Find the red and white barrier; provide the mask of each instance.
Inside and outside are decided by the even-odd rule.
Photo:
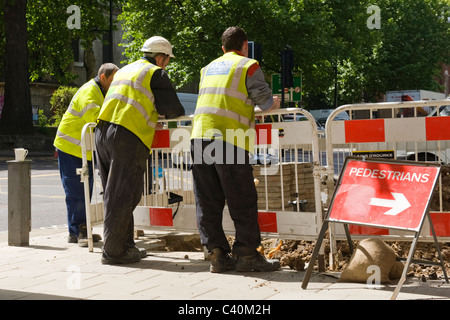
[[[255,154],[271,154],[273,162],[260,164],[254,167],[255,176],[260,182],[257,187],[259,199],[259,225],[263,236],[284,239],[299,239],[314,240],[320,228],[322,221],[321,180],[322,169],[319,157],[319,133],[314,119],[310,113],[302,109],[295,108],[269,112],[258,113],[257,118],[261,120],[255,127]],[[152,147],[152,153],[149,158],[141,202],[134,212],[135,227],[139,229],[159,229],[172,231],[198,232],[196,220],[192,174],[188,167],[191,163],[190,147],[191,117],[182,117],[168,121],[160,121],[164,128],[156,131]],[[103,222],[102,200],[87,205],[89,247],[92,252],[92,226]],[[95,149],[92,129],[96,124],[89,124],[86,128],[86,141],[82,146],[87,151]],[[234,234],[234,225],[225,206],[223,227],[226,233]],[[308,121],[296,121],[298,113]],[[293,121],[285,121],[287,115],[294,115]],[[308,197],[308,206],[302,203],[303,197]],[[86,200],[90,197],[88,187],[85,191]],[[304,194],[306,184],[310,191]]]
[[[340,107],[333,112],[328,119],[326,126],[326,137],[328,185],[334,184],[333,179],[340,170],[340,164],[335,160],[343,158],[335,155],[340,152],[350,155],[356,151],[377,151],[392,150],[395,158],[402,159],[428,161],[438,161],[442,163],[450,163],[450,116],[441,116],[417,117],[418,112],[412,112],[412,117],[405,118],[395,117],[399,108],[427,108],[436,109],[450,104],[450,100],[442,100],[438,101],[422,101],[395,103],[387,103],[348,105]],[[373,236],[380,236],[387,239],[400,240],[408,238],[403,231],[362,226],[349,226],[351,234],[362,237]],[[442,211],[442,196],[439,211],[431,212],[431,216],[437,236],[443,241],[450,241],[450,212]],[[431,233],[427,221],[421,233],[421,240],[432,240]],[[334,117],[342,111],[348,112],[352,118],[347,121],[333,121]],[[344,229],[337,226],[334,235],[339,238],[345,237]],[[388,118],[373,118],[375,111],[379,114],[389,114]],[[362,114],[368,114],[368,119],[352,119]],[[327,195],[331,199],[332,193]],[[442,192],[441,186],[438,191]]]

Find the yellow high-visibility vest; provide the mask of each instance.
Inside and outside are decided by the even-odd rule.
[[[258,61],[241,56],[234,52],[228,52],[202,69],[199,92],[194,118],[191,138],[216,139],[220,139],[253,153],[253,148],[255,136],[254,123],[254,104],[248,96],[246,85],[247,70]]]
[[[104,100],[104,97],[100,88],[94,80],[94,78],[81,87],[73,97],[69,106],[62,118],[54,141],[54,146],[65,153],[81,158],[82,158],[81,139],[82,130],[85,124],[91,122],[96,122],[99,112]],[[92,156],[89,152],[86,159],[91,160]]]
[[[155,100],[150,85],[154,71],[161,68],[144,59],[140,59],[124,67],[115,73],[114,79],[108,91],[99,115],[99,120],[102,120],[120,125],[131,131],[150,149],[152,144],[158,119],[158,114],[154,105]]]

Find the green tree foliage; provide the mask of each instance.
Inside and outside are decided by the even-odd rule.
[[[450,35],[448,19],[450,15],[448,0],[322,0],[259,0],[253,1],[231,0],[134,0],[124,1],[114,0],[115,7],[124,9],[120,17],[125,32],[123,45],[128,62],[141,56],[139,50],[146,39],[154,35],[161,35],[167,38],[174,44],[176,57],[169,66],[172,78],[179,87],[198,80],[200,68],[221,54],[221,34],[228,26],[238,25],[244,28],[251,39],[263,45],[263,69],[267,75],[280,70],[280,53],[286,44],[293,48],[295,56],[295,69],[302,72],[305,107],[313,108],[334,105],[335,67],[338,73],[339,104],[366,101],[375,101],[384,91],[400,89],[422,89],[442,91],[437,82],[443,63],[450,63]],[[73,58],[71,41],[79,38],[88,52],[93,40],[101,36],[108,29],[109,0],[34,0],[28,2],[27,18],[30,79],[34,81],[49,74],[61,84],[69,84],[75,77],[70,68]],[[66,24],[70,14],[66,10],[72,4],[81,8],[81,29],[69,29]],[[380,29],[368,29],[367,21],[371,15],[366,9],[374,4],[379,7],[381,20]],[[0,0],[0,57],[5,54],[5,38],[3,22],[3,9],[5,0]]]
[[[78,90],[79,88],[73,87],[62,86],[55,90],[50,100],[51,108],[53,115],[51,121],[51,125],[58,126],[72,99]]]
[[[70,71],[74,58],[71,44],[73,40],[81,40],[81,43],[86,52],[90,53],[92,49],[92,42],[97,38],[101,38],[103,34],[109,27],[109,1],[75,0],[34,0],[28,2],[27,20],[28,24],[30,75],[32,82],[44,76],[50,75],[60,83],[65,84],[72,82],[77,76]],[[70,29],[66,24],[72,13],[66,9],[73,5],[80,7],[80,29],[76,28]]]
[[[450,5],[449,1],[429,0],[383,0],[382,4],[383,34],[382,43],[378,51],[378,59],[374,61],[374,65],[385,72],[379,74],[379,86],[385,90],[418,89],[425,89],[437,91],[443,90],[438,85],[436,78],[442,70],[442,63],[450,63],[450,25],[449,21],[450,13]]]
[[[252,1],[230,0],[170,0],[166,1],[148,0],[130,0],[124,5],[121,19],[125,30],[124,43],[126,57],[131,61],[140,56],[139,50],[146,39],[154,35],[160,35],[169,39],[175,47],[176,57],[168,68],[178,88],[192,81],[198,81],[200,68],[221,54],[221,34],[229,26],[238,25],[245,29],[250,39],[263,44],[263,57],[262,66],[267,75],[280,70],[280,53],[286,44],[294,49],[296,70],[302,72],[306,107],[332,106],[334,99],[335,67],[338,71],[339,104],[374,100],[387,90],[404,89],[418,89],[439,90],[436,80],[442,63],[449,63],[450,41],[448,18],[449,14],[448,0],[381,0],[376,3],[380,10],[380,29],[370,29],[367,22],[371,15],[366,9],[375,3],[370,0],[262,0]]]
[[[76,76],[71,69],[74,58],[72,48],[72,40],[80,40],[85,50],[85,65],[88,77],[92,76],[95,62],[93,58],[92,44],[93,40],[103,35],[109,28],[109,0],[57,0],[0,0],[0,54],[2,58],[0,62],[0,69],[1,77],[5,79],[5,103],[2,114],[0,131],[7,133],[30,133],[33,128],[31,118],[31,105],[29,81],[36,81],[44,77],[50,76],[59,83],[64,84],[72,83]],[[80,24],[75,28],[69,28],[68,21],[73,12],[68,11],[69,6],[75,6],[80,9],[79,16]],[[113,0],[114,5],[120,0]],[[19,39],[24,42],[23,48]],[[10,43],[7,47],[7,38]],[[20,10],[16,10],[20,4]]]
[[[30,80],[35,81],[43,77],[50,76],[60,83],[67,84],[73,81],[76,77],[71,68],[74,58],[71,44],[73,40],[80,40],[83,48],[86,52],[90,52],[92,48],[92,42],[97,38],[101,39],[103,35],[109,28],[109,0],[94,1],[90,0],[34,0],[27,3],[28,48],[29,54]],[[68,29],[67,22],[72,13],[66,11],[71,4],[80,7],[80,28]],[[5,38],[3,20],[3,9],[5,0],[0,0],[0,56],[4,56]],[[121,0],[113,0],[114,7],[121,6]],[[0,74],[3,63],[3,58],[0,62]]]
[[[29,63],[30,65],[30,80],[35,81],[44,76],[52,76],[57,82],[66,83],[75,79],[75,76],[69,72],[69,66],[73,59],[73,53],[71,49],[71,42],[75,37],[74,33],[66,27],[66,21],[69,16],[66,12],[68,4],[64,0],[55,5],[55,2],[50,0],[40,0],[38,1],[29,1],[27,14],[28,30]]]

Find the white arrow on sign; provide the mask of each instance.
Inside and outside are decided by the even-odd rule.
[[[391,215],[393,216],[397,215],[408,208],[412,206],[411,205],[404,195],[403,193],[395,193],[393,192],[391,193],[395,200],[375,198],[372,198],[369,204],[368,205],[385,207],[392,208],[383,214],[387,215]]]

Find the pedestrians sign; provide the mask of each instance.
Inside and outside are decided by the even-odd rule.
[[[302,98],[302,91],[301,74],[294,74],[293,77],[294,82],[294,86],[289,88],[285,88],[285,101],[290,102],[300,102]],[[272,74],[272,94],[281,96],[282,92],[281,83],[281,75],[279,74]]]
[[[357,159],[350,159],[342,171],[340,182],[335,192],[334,198],[330,207],[330,221],[336,221],[367,225],[400,229],[418,230],[421,224],[439,174],[440,168],[434,165],[426,166],[417,166],[413,162],[405,163],[364,161]]]
[[[447,283],[449,282],[432,221],[428,209],[428,205],[436,186],[440,170],[440,163],[434,163],[373,159],[366,159],[355,157],[347,157],[338,182],[325,219],[319,234],[317,242],[302,283],[302,288],[306,290],[320,248],[330,223],[343,223],[349,246],[352,252],[353,246],[347,224],[381,227],[414,232],[414,237],[403,272],[391,298],[395,300],[405,280],[411,262],[422,264],[440,265]],[[419,238],[420,233],[426,216],[428,220],[440,262],[413,260],[414,251]]]

